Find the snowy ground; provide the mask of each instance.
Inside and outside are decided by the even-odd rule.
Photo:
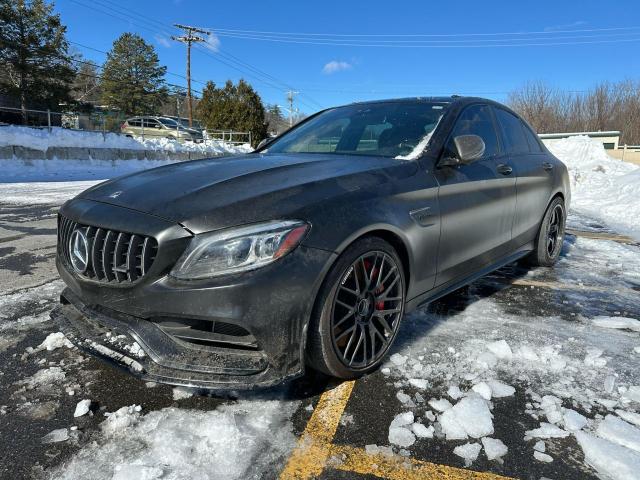
[[[526,479],[639,479],[640,467],[640,247],[602,239],[567,236],[560,263],[553,269],[528,270],[513,264],[405,318],[392,355],[380,371],[357,381],[334,441],[363,448],[368,452],[398,455]],[[309,417],[327,380],[309,378],[265,392],[224,398],[200,396],[188,391],[140,382],[70,348],[47,319],[61,286],[53,266],[56,206],[94,182],[0,183],[0,477],[86,479],[275,478]],[[632,211],[640,202],[635,190],[617,189],[636,171],[607,158],[593,159],[598,150],[574,140],[571,171],[575,188],[571,225],[603,232],[601,225],[635,235],[634,220],[617,214],[613,203],[598,211],[595,196],[612,192]],[[360,478],[356,473],[347,477],[329,468],[321,478]]]

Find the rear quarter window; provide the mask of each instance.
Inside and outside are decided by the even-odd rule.
[[[499,109],[495,109],[496,117],[501,127],[505,144],[505,149],[508,154],[520,154],[529,153],[530,149],[525,132],[524,127],[520,119],[514,115],[504,110],[497,108]]]

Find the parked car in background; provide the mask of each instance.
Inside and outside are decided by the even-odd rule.
[[[169,117],[153,116],[141,116],[127,119],[121,126],[121,133],[130,136],[134,136],[148,138],[164,138],[173,139],[181,142],[188,141],[199,142],[203,141],[203,136],[202,132],[195,129],[186,128],[179,122]]]
[[[190,128],[194,130],[196,130],[200,132],[203,132],[204,128],[201,123],[197,120],[193,119],[192,121],[192,125],[193,126],[189,127],[189,119],[184,117],[171,116],[167,116],[164,118],[169,118],[180,123],[184,128]]]
[[[268,385],[300,375],[307,366],[342,379],[356,378],[380,366],[395,341],[404,313],[446,295],[500,267],[525,257],[532,266],[552,266],[561,254],[570,195],[568,168],[548,151],[527,123],[505,106],[481,98],[437,97],[359,103],[321,111],[245,156],[178,163],[132,174],[96,185],[64,204],[59,211],[57,269],[67,286],[52,316],[70,340],[81,348],[111,361],[150,381],[209,388],[243,388]]]

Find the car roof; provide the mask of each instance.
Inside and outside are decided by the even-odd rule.
[[[475,103],[486,103],[498,106],[505,107],[498,102],[489,99],[477,97],[454,95],[449,96],[434,96],[414,97],[410,97],[387,99],[374,100],[354,102],[351,104],[358,105],[391,103],[440,103],[455,104],[459,105]]]

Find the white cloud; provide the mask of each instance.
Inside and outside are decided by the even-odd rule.
[[[334,60],[324,65],[323,70],[322,70],[324,74],[332,74],[337,72],[351,69],[353,66],[349,62],[343,61]]]
[[[170,40],[166,37],[161,35],[156,34],[154,37],[157,43],[162,46],[166,48],[170,48],[171,44]]]
[[[218,52],[219,50],[220,45],[220,41],[218,37],[213,33],[206,37],[205,40],[204,45],[209,49],[215,52]]]
[[[582,21],[576,21],[571,23],[552,26],[547,26],[544,30],[548,32],[559,31],[571,30],[584,26],[588,24],[588,22],[584,21],[580,20]]]

